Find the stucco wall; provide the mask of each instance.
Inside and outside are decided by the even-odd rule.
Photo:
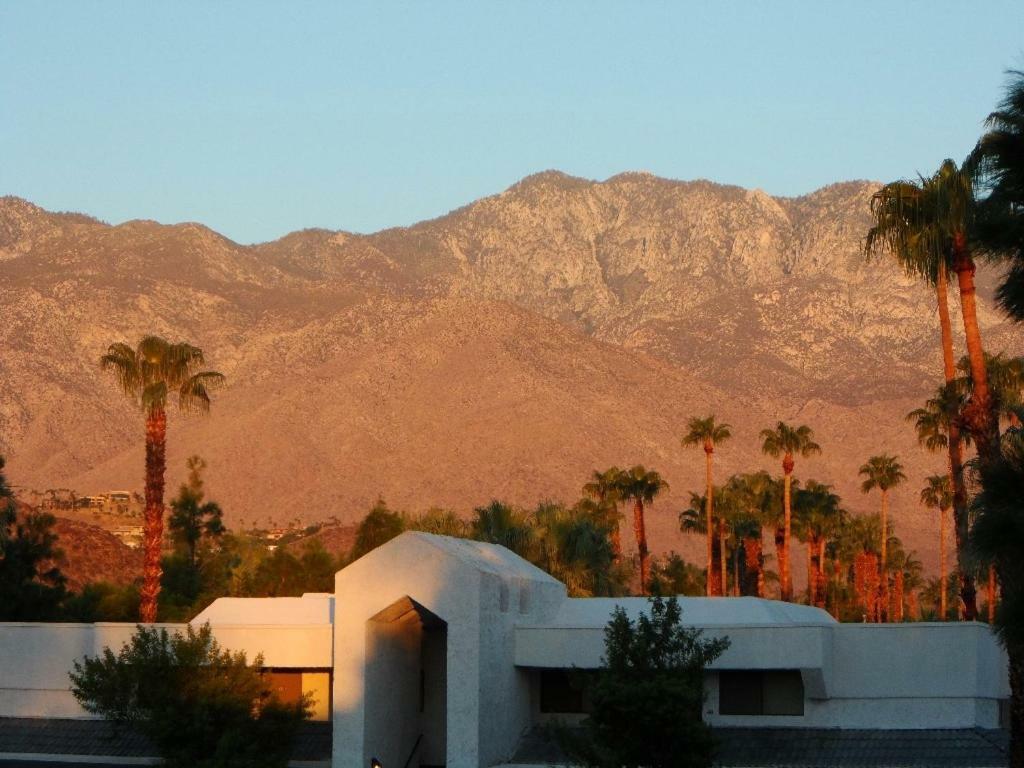
[[[537,622],[549,617],[565,596],[565,587],[504,550],[468,542],[455,542],[419,533],[406,533],[339,572],[336,582],[334,765],[340,768],[363,768],[372,756],[365,741],[366,719],[374,714],[365,702],[374,693],[367,689],[364,674],[369,651],[365,625],[379,612],[408,596],[447,624],[447,765],[451,768],[471,768],[508,761],[530,721],[529,686],[525,674],[514,665],[514,627],[518,621]]]
[[[708,636],[727,635],[732,645],[710,669],[793,669],[801,671],[805,692],[804,716],[723,716],[718,713],[718,674],[707,675],[705,718],[716,725],[872,728],[993,728],[998,726],[998,700],[1009,696],[1005,654],[986,624],[948,623],[798,625],[778,627],[756,626],[711,627]],[[603,628],[533,627],[516,629],[515,663],[531,668],[596,668],[604,651]]]
[[[30,623],[0,623],[0,717],[88,717],[71,694],[69,675],[75,660],[100,654],[104,648],[119,649],[135,631],[137,625],[118,623],[79,624]],[[283,668],[328,669],[332,666],[332,626],[294,626],[278,627],[256,626],[214,627],[214,635],[224,647],[234,650],[244,650],[251,660],[262,651],[266,666]],[[172,631],[184,629],[183,625],[160,625]]]

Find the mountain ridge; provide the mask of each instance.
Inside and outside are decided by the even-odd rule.
[[[198,451],[211,463],[210,486],[235,522],[284,506],[304,520],[358,518],[380,494],[399,507],[415,510],[442,503],[464,512],[496,495],[523,504],[575,495],[592,468],[646,462],[668,477],[673,489],[652,521],[661,549],[692,545],[674,529],[675,514],[702,483],[699,457],[683,453],[677,442],[687,417],[712,411],[733,422],[739,437],[723,449],[719,480],[729,472],[772,466],[757,451],[756,432],[779,419],[799,419],[813,426],[827,454],[796,471],[834,484],[856,512],[874,508],[857,490],[856,469],[870,453],[897,452],[915,481],[942,468],[941,458],[920,452],[903,416],[938,385],[942,372],[933,294],[884,258],[867,263],[862,248],[873,182],[838,182],[794,199],[708,182],[678,182],[640,173],[621,173],[601,182],[546,171],[434,219],[366,235],[320,229],[299,230],[267,243],[242,246],[199,224],[105,223],[77,214],[52,214],[21,199],[0,198],[0,445],[15,484],[97,491],[141,486],[141,420],[95,363],[107,344],[155,333],[196,343],[228,378],[208,420],[171,420],[169,490],[182,478],[184,457]],[[932,560],[937,544],[913,489],[894,495],[894,514],[910,544]],[[984,295],[991,278],[981,273],[981,320],[989,349],[1020,353],[1019,336]]]

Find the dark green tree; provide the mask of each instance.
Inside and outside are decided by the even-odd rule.
[[[188,626],[185,633],[170,634],[164,629],[139,627],[130,640],[116,653],[107,647],[101,655],[76,661],[70,675],[73,694],[86,710],[121,725],[135,726],[152,741],[169,767],[226,768],[230,766],[268,768],[286,766],[298,724],[308,716],[310,702],[282,703],[275,694],[268,676],[262,674],[262,657],[258,655],[250,666],[244,653],[222,649],[213,637],[208,624],[198,629]]]
[[[1011,695],[1010,718],[1010,765],[1014,768],[1024,767],[1024,557],[1024,496],[1020,493],[1024,484],[1024,430],[1014,427],[1003,437],[999,460],[980,466],[981,489],[972,503],[975,521],[971,531],[970,543],[979,560],[994,564],[1003,594],[995,615],[995,629],[1008,652]]]
[[[501,545],[526,559],[533,560],[535,553],[536,531],[530,520],[522,511],[496,500],[492,500],[489,504],[475,509],[470,524],[471,538],[479,541]]]
[[[61,557],[53,527],[56,519],[48,513],[30,512],[18,516],[13,498],[3,473],[4,461],[0,456],[0,621],[35,621],[56,619],[65,593],[65,579],[57,564]]]
[[[171,512],[168,523],[175,544],[187,551],[189,563],[194,570],[197,564],[197,550],[201,542],[215,540],[224,534],[223,514],[219,505],[214,502],[205,500],[203,472],[206,468],[206,463],[200,456],[194,455],[187,460],[188,481],[180,486],[178,495],[171,503]]]
[[[693,596],[698,596],[706,594],[704,570],[692,563],[688,563],[677,553],[673,551],[664,557],[655,559],[652,565],[650,589],[653,595],[665,597],[678,595]]]
[[[401,513],[390,510],[383,499],[379,499],[375,505],[357,527],[356,538],[351,555],[352,560],[357,559],[401,534],[406,528],[406,519]]]
[[[563,745],[573,762],[595,768],[701,768],[712,765],[714,743],[710,729],[702,720],[704,669],[730,646],[727,638],[705,639],[700,631],[683,625],[681,609],[675,597],[666,600],[656,597],[650,601],[650,614],[642,613],[634,622],[621,607],[616,609],[605,631],[605,655],[601,667],[596,673],[589,691],[593,709],[579,734],[568,732],[562,734]]]

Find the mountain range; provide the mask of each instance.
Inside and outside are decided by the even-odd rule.
[[[938,547],[935,520],[916,501],[925,475],[943,471],[943,459],[921,451],[904,416],[934,390],[942,377],[934,294],[883,258],[867,261],[862,251],[874,182],[843,182],[794,199],[704,181],[682,182],[631,172],[598,182],[548,171],[436,219],[367,235],[310,228],[258,245],[240,245],[201,225],[131,221],[113,226],[81,214],[49,212],[17,197],[0,198],[0,442],[11,483],[38,489],[69,487],[83,493],[142,486],[142,418],[97,365],[107,344],[151,333],[196,344],[227,380],[207,417],[170,416],[168,491],[184,478],[186,456],[199,452],[209,463],[207,487],[234,525],[276,520],[358,519],[381,496],[392,507],[415,512],[441,505],[465,513],[495,497],[528,506],[544,499],[574,500],[593,469],[642,463],[661,472],[672,488],[649,512],[653,547],[699,556],[701,544],[678,533],[677,514],[703,482],[703,454],[678,444],[688,417],[713,413],[733,426],[734,437],[716,453],[716,475],[778,466],[759,452],[758,432],[780,419],[811,425],[824,454],[797,463],[796,476],[833,483],[853,513],[874,511],[878,499],[861,495],[856,469],[872,453],[897,453],[910,480],[892,496],[897,532],[933,571]],[[987,348],[1020,354],[1019,334],[989,300],[995,273],[982,271],[980,317]]]

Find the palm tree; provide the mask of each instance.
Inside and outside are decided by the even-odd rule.
[[[984,364],[984,353],[976,309],[975,266],[969,239],[977,216],[973,180],[970,171],[947,159],[933,176],[918,182],[902,181],[887,185],[875,194],[871,203],[876,225],[868,232],[867,247],[869,253],[884,245],[892,251],[907,271],[923,276],[936,286],[944,270],[956,271],[967,348],[972,373],[977,383],[973,396],[963,412],[963,424],[971,431],[983,461],[993,459],[998,449],[998,425],[994,417]],[[951,379],[952,343],[949,329],[943,326],[944,364],[947,382]],[[943,310],[940,296],[940,324]]]
[[[614,558],[605,521],[592,516],[578,507],[568,509],[559,504],[543,503],[534,512],[533,518],[536,540],[536,564],[565,584],[572,596],[583,597],[612,594],[614,585],[613,570]]]
[[[966,620],[974,620],[977,613],[977,598],[973,571],[967,562],[966,549],[970,525],[964,476],[963,447],[970,443],[970,433],[960,431],[957,425],[966,402],[964,380],[954,379],[938,389],[936,396],[927,400],[924,407],[916,409],[907,415],[907,419],[914,423],[919,443],[928,450],[934,452],[947,449],[949,483],[952,490],[952,502],[957,568],[959,576],[959,593],[963,608],[963,615]]]
[[[1024,392],[1024,358],[1016,357],[1008,357],[1001,353],[991,355],[985,353],[985,366],[994,410],[998,418],[1006,418],[1014,428],[1020,426],[1019,411],[1022,405],[1022,392]],[[961,375],[957,380],[957,386],[964,396],[969,398],[973,391],[973,380],[968,357],[962,357],[957,366]]]
[[[920,493],[920,502],[929,509],[935,509],[939,510],[940,572],[939,576],[940,586],[939,594],[940,604],[939,611],[942,622],[948,619],[948,609],[946,601],[947,589],[946,540],[945,527],[946,513],[952,506],[952,491],[949,475],[934,475],[926,478],[926,484]]]
[[[783,456],[784,488],[783,502],[784,514],[784,527],[782,539],[782,546],[777,553],[779,563],[782,600],[792,601],[792,584],[789,557],[790,552],[792,512],[791,507],[792,475],[795,464],[794,459],[796,455],[807,457],[821,452],[820,446],[814,442],[812,430],[805,425],[794,428],[780,420],[774,429],[766,429],[761,431],[762,447],[763,453],[776,457]]]
[[[906,479],[902,466],[897,457],[886,454],[871,456],[859,470],[859,474],[865,477],[861,485],[862,492],[866,494],[877,487],[881,493],[881,515],[880,519],[881,533],[880,561],[882,570],[880,577],[881,603],[886,612],[888,605],[887,549],[888,531],[888,492]]]
[[[621,473],[617,484],[620,497],[623,501],[633,500],[634,506],[634,529],[639,553],[641,594],[646,595],[649,575],[649,556],[644,517],[644,505],[653,503],[654,499],[662,492],[668,490],[668,484],[653,470],[649,471],[641,465],[637,465]]]
[[[590,481],[583,486],[582,490],[585,495],[595,500],[602,506],[607,508],[612,517],[611,541],[614,557],[617,563],[621,558],[622,551],[621,544],[621,533],[619,523],[619,506],[620,500],[618,480],[622,472],[617,466],[613,466],[602,472],[593,469]]]
[[[971,544],[981,560],[994,564],[997,577],[1002,589],[1001,599],[996,612],[994,627],[1007,651],[1011,694],[1010,715],[1010,765],[1016,768],[1024,765],[1024,558],[1020,557],[1024,549],[1024,495],[1020,494],[1024,483],[1024,429],[1009,429],[1002,443],[1000,462],[980,465],[981,487],[972,504],[976,516],[971,532]]]
[[[724,568],[720,558],[720,548],[713,545],[717,533],[715,528],[708,526],[707,512],[713,506],[707,502],[706,496],[695,492],[690,492],[690,506],[678,514],[680,532],[703,535],[707,541],[712,542],[705,578],[706,582],[713,581],[714,585],[705,588],[705,593],[712,596],[725,594],[721,579]],[[722,500],[722,487],[712,486],[711,491],[715,497],[714,507],[720,507]]]
[[[471,537],[478,541],[500,545],[531,561],[536,542],[536,531],[523,512],[498,500],[492,500],[488,505],[475,508],[470,523]]]
[[[730,425],[725,423],[717,424],[713,414],[702,419],[695,416],[688,421],[688,431],[681,440],[681,444],[685,447],[699,446],[703,448],[706,459],[706,492],[705,497],[707,508],[705,513],[708,520],[713,520],[713,495],[712,491],[713,479],[712,464],[715,447],[731,437]],[[713,526],[708,526],[706,549],[708,569],[710,575],[713,545]],[[713,596],[713,579],[707,578],[707,596]],[[722,587],[724,595],[724,581]]]
[[[907,552],[899,538],[891,535],[888,550],[887,571],[893,574],[894,589],[891,601],[887,608],[892,621],[899,623],[904,621],[908,598],[914,598],[916,592],[922,585],[922,564],[915,556],[915,552]]]
[[[1008,257],[1009,267],[997,292],[997,298],[1002,308],[1018,321],[1024,319],[1024,71],[1009,72],[1010,78],[1004,99],[987,119],[988,131],[982,136],[971,157],[983,190],[987,194],[981,202],[981,225],[979,235],[983,246],[988,252]]]
[[[774,479],[764,470],[758,472],[734,475],[725,483],[724,492],[729,501],[721,506],[729,511],[729,522],[737,542],[737,548],[741,547],[743,552],[740,593],[746,596],[764,597],[765,591],[765,576],[763,546],[763,530],[766,525],[777,528],[782,517],[782,483]]]
[[[827,541],[835,536],[843,525],[845,513],[841,506],[840,497],[833,492],[832,486],[809,479],[804,488],[796,491],[794,501],[794,521],[798,537],[807,543],[808,551],[808,604],[824,608],[825,603],[825,554]]]
[[[146,418],[145,459],[146,473],[144,527],[144,580],[140,598],[140,621],[153,623],[156,619],[161,572],[161,549],[164,507],[163,503],[166,454],[167,409],[169,397],[176,392],[179,411],[208,413],[210,402],[209,391],[223,382],[223,374],[200,370],[205,361],[202,350],[187,343],[172,343],[156,336],[145,336],[134,348],[124,342],[112,344],[100,359],[101,369],[113,371],[123,393],[142,408]]]

